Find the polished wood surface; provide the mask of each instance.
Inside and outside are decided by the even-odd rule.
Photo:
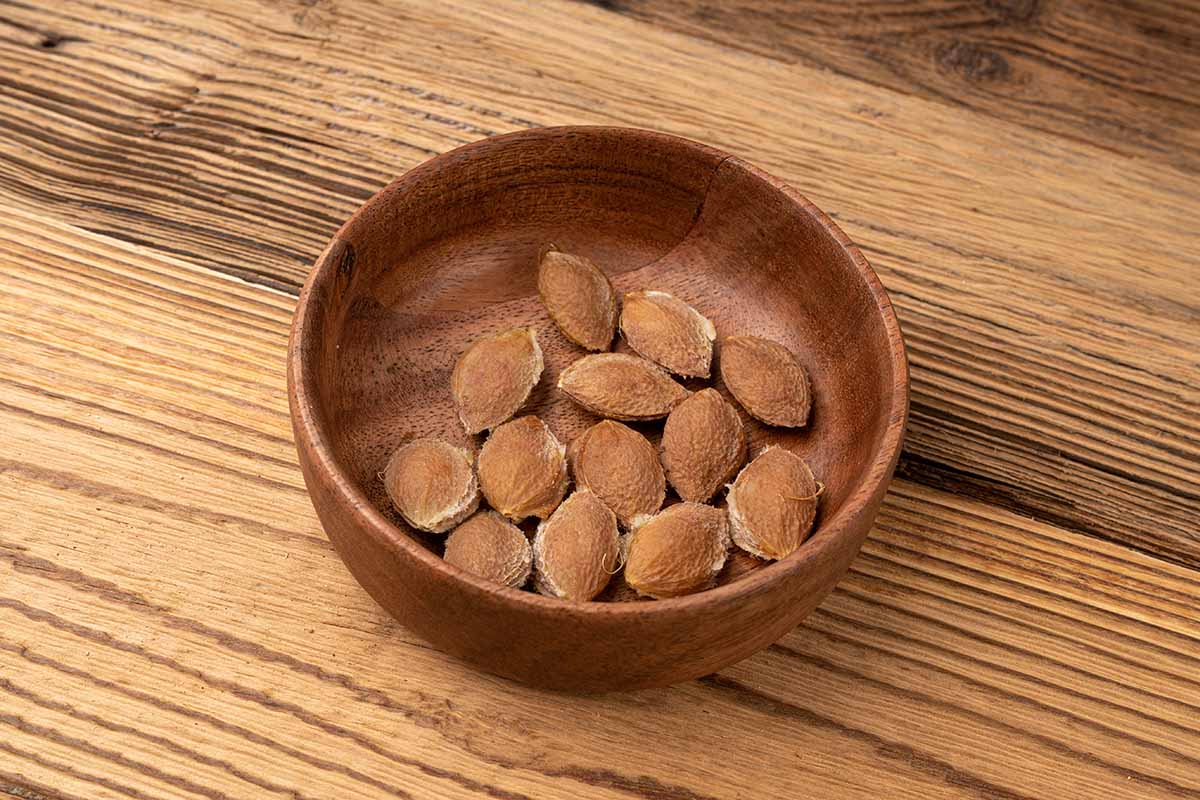
[[[1200,126],[1193,97],[1166,98],[1176,121],[1154,116],[1155,79],[1195,90],[1194,11],[1178,3],[1106,32],[1103,47],[1129,61],[1124,84],[1094,55],[1047,43],[1064,73],[1087,68],[1090,91],[1042,102],[1003,101],[949,70],[933,94],[900,72],[894,82],[736,45],[716,25],[700,30],[583,3],[339,3],[6,3],[0,7],[0,264],[0,789],[19,797],[611,797],[1186,798],[1200,791],[1199,475],[1197,172],[1186,141]],[[764,652],[714,675],[669,689],[578,700],[530,690],[471,671],[392,622],[349,576],[320,530],[300,478],[288,420],[283,362],[295,296],[313,260],[340,224],[376,189],[429,157],[485,135],[544,124],[651,126],[730,150],[798,187],[862,246],[895,303],[912,359],[913,403],[906,449],[876,525],[844,581],[805,622]],[[1171,146],[1145,148],[1097,124],[1066,122],[1113,112]],[[1070,4],[1043,3],[1003,36],[1015,48]],[[855,31],[789,46],[834,63]],[[952,7],[922,2],[908,8],[971,31]],[[1138,48],[1139,27],[1176,50]],[[893,58],[927,58],[896,36]]]

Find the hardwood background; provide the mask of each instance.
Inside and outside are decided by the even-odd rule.
[[[593,797],[695,800],[762,797],[1002,798],[1200,797],[1200,8],[1190,4],[1035,0],[862,2],[461,2],[0,0],[0,793],[31,800],[90,798]],[[717,675],[669,689],[584,699],[534,692],[464,669],[393,624],[350,579],[316,523],[295,463],[285,397],[284,355],[291,310],[310,263],[339,223],[386,181],[438,152],[493,133],[568,122],[640,125],[689,136],[737,153],[791,182],[834,216],[867,253],[895,302],[912,357],[912,430],[886,507],[849,577],[808,621],[770,649]]]

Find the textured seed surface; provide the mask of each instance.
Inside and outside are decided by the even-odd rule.
[[[781,344],[754,336],[734,336],[722,340],[720,352],[720,372],[725,385],[748,413],[763,422],[776,426],[797,427],[805,425],[809,416],[811,401],[810,383],[806,372],[793,353]]]
[[[542,256],[539,266],[538,291],[547,312],[567,338],[588,350],[603,351],[608,349],[613,339],[617,322],[617,296],[607,276],[588,259],[551,249]]]
[[[727,496],[733,541],[741,548],[758,557],[772,560],[781,559],[796,551],[810,534],[815,519],[817,504],[817,485],[811,470],[800,457],[782,448],[774,447],[765,451],[744,468],[730,487]]]
[[[734,477],[745,461],[747,448],[742,421],[737,412],[716,390],[708,388],[694,394],[675,407],[667,418],[661,442],[662,462],[671,485],[683,500],[704,503]]]
[[[426,438],[410,442],[398,448],[388,461],[383,474],[384,487],[394,506],[408,524],[417,529],[438,533],[448,530],[475,511],[479,502],[479,490],[470,452],[436,439]]]
[[[645,420],[666,417],[673,407],[687,397],[689,392],[655,364],[640,357],[615,353],[600,353],[580,358],[561,373],[558,384],[559,388],[578,404],[598,415],[619,420]]]
[[[539,592],[549,596],[578,601],[591,600],[605,588],[615,570],[620,550],[620,538],[615,515],[596,495],[584,488],[576,491],[544,522],[539,525],[533,544],[536,574],[535,585]]]
[[[480,488],[492,508],[515,522],[531,516],[543,519],[550,515],[562,500],[567,488],[567,465],[564,447],[537,416],[524,416],[501,425],[492,432],[481,448],[478,460],[478,471]]]
[[[638,518],[628,539],[625,568],[625,581],[641,594],[660,599],[692,593],[709,587],[725,563],[730,543],[729,523],[725,512],[710,506],[683,501],[666,509],[651,518]]]
[[[665,478],[656,450],[644,436],[619,422],[603,420],[587,430],[573,441],[568,451],[572,471],[577,485],[594,493],[615,513],[621,525],[628,528],[635,516],[655,513],[661,508],[665,495]]]
[[[451,377],[452,396],[462,423],[467,432],[472,434],[491,429],[511,418],[523,405],[540,378],[544,365],[542,352],[533,328],[521,328],[482,338],[475,342],[459,357]]]
[[[676,374],[687,377],[709,377],[716,331],[712,323],[689,305],[668,293],[660,291],[628,292],[624,297],[620,320],[622,335],[633,350]]]
[[[444,560],[476,575],[517,589],[526,583],[532,571],[532,548],[524,533],[495,512],[486,511],[476,513],[452,531],[446,540]]]

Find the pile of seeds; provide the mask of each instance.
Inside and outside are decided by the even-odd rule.
[[[812,531],[821,487],[804,461],[786,449],[769,447],[748,463],[747,439],[738,411],[714,388],[691,392],[672,377],[709,379],[717,333],[712,323],[687,303],[663,291],[629,292],[620,305],[608,277],[589,260],[551,249],[541,257],[537,288],[550,317],[572,342],[593,353],[576,360],[560,374],[558,389],[580,406],[603,418],[565,447],[538,416],[515,417],[542,376],[543,358],[534,329],[515,329],[476,340],[459,358],[451,378],[451,394],[466,433],[489,432],[477,455],[434,438],[411,441],[394,452],[382,476],[388,496],[407,524],[426,532],[447,533],[444,558],[464,570],[515,588],[532,581],[541,594],[576,601],[595,599],[623,567],[625,582],[641,596],[666,599],[712,587],[733,545],[760,559],[782,559],[798,549]],[[719,367],[724,385],[747,413],[767,425],[797,427],[807,424],[811,402],[808,376],[793,353],[779,343],[752,336],[732,336],[720,340]],[[622,422],[664,419],[660,449]],[[636,355],[608,352],[617,330]],[[532,542],[517,525],[530,517],[539,520]],[[668,483],[682,501],[663,509]],[[726,508],[710,505],[724,486]],[[481,494],[492,510],[479,510]]]

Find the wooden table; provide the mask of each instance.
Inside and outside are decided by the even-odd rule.
[[[780,2],[415,3],[319,0],[309,2],[5,0],[0,12],[0,793],[30,800],[193,797],[798,798],[1173,798],[1200,796],[1200,15],[1174,2],[1127,9],[1099,1],[792,5]],[[897,306],[913,361],[910,436],[888,502],[851,574],[806,623],[763,653],[706,679],[664,690],[585,699],[535,692],[471,671],[436,652],[382,614],[345,571],[316,522],[295,463],[285,395],[284,356],[292,305],[311,262],[342,219],[393,176],[453,146],[501,131],[565,123],[623,124],[666,129],[737,153],[790,181],[833,215],[870,258]]]

